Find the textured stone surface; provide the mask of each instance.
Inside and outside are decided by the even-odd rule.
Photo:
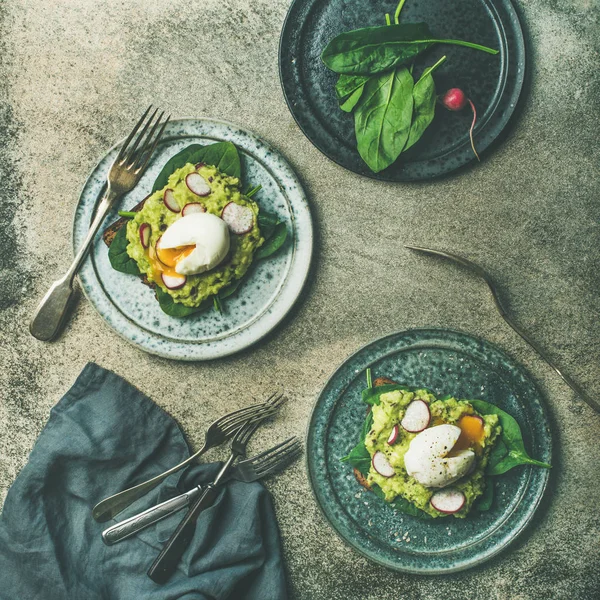
[[[333,369],[357,347],[382,334],[409,327],[445,326],[484,336],[526,365],[545,394],[555,427],[556,455],[551,486],[535,524],[505,554],[474,571],[439,578],[406,577],[374,567],[348,549],[324,522],[312,498],[301,463],[270,483],[282,528],[292,596],[297,599],[479,598],[483,599],[592,598],[600,594],[600,514],[596,498],[600,469],[597,455],[600,417],[582,403],[498,317],[481,282],[455,267],[404,251],[403,240],[459,251],[488,268],[500,284],[516,319],[592,392],[600,388],[600,346],[598,160],[600,13],[594,0],[522,0],[519,4],[530,41],[532,82],[523,109],[506,141],[481,165],[439,182],[415,185],[385,185],[347,173],[323,157],[299,132],[283,101],[277,74],[277,41],[289,0],[120,1],[114,0],[5,0],[0,6],[1,103],[0,200],[0,499],[21,469],[50,411],[88,360],[121,373],[178,419],[195,445],[205,424],[232,405],[239,406],[281,381],[292,393],[284,418],[269,428],[273,436],[303,435],[315,396]],[[179,116],[207,115],[237,121],[282,150],[303,180],[312,202],[318,235],[312,281],[295,312],[261,345],[232,358],[206,364],[180,364],[142,354],[107,328],[89,304],[81,298],[64,335],[54,344],[39,343],[26,332],[30,314],[48,285],[69,264],[71,220],[78,193],[94,163],[151,101]]]

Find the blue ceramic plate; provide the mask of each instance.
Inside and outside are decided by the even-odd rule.
[[[468,133],[472,117],[470,111],[451,113],[438,106],[435,119],[418,143],[388,168],[377,174],[373,173],[362,160],[356,148],[354,116],[340,110],[334,89],[338,76],[324,66],[320,57],[327,43],[340,33],[363,27],[385,25],[384,13],[394,13],[398,0],[293,0],[281,34],[279,58],[280,77],[285,97],[292,115],[309,140],[330,159],[356,173],[385,181],[405,181],[424,180],[447,174],[475,160],[470,144]],[[468,40],[496,48],[501,52],[494,56],[467,48],[437,44],[415,60],[415,73],[419,73],[446,54],[448,60],[434,73],[438,95],[453,87],[460,87],[471,97],[478,111],[478,121],[474,132],[477,149],[481,154],[500,137],[515,110],[523,87],[526,55],[523,35],[517,14],[509,0],[410,0],[402,7],[401,22],[426,22],[437,37]]]
[[[396,513],[390,506],[357,483],[349,465],[340,461],[356,443],[366,414],[366,406],[361,400],[361,391],[366,387],[365,368],[371,367],[374,377],[383,376],[411,386],[428,387],[439,395],[451,394],[463,398],[482,399],[497,405],[517,419],[522,430],[526,447],[532,457],[550,463],[552,443],[549,424],[540,394],[524,370],[493,345],[459,332],[432,329],[401,332],[380,339],[364,347],[345,361],[326,384],[314,408],[308,431],[307,456],[310,481],[319,506],[338,534],[352,547],[379,564],[400,571],[423,574],[437,574],[461,570],[477,565],[500,552],[524,529],[538,507],[549,478],[548,469],[520,466],[496,478],[496,495],[492,509],[484,513],[472,512],[465,520],[452,517],[424,520]]]
[[[242,158],[243,184],[263,185],[255,199],[264,210],[277,214],[288,226],[288,241],[274,256],[257,264],[236,294],[224,300],[225,311],[222,315],[212,310],[184,318],[171,317],[162,312],[152,290],[141,283],[140,278],[115,271],[109,263],[107,246],[102,242],[102,229],[97,236],[90,256],[78,275],[85,294],[101,315],[116,332],[145,351],[162,356],[182,360],[207,360],[232,354],[246,348],[266,335],[283,319],[302,291],[310,267],[313,239],[312,224],[308,204],[301,186],[291,168],[278,152],[251,133],[227,122],[204,119],[184,119],[169,123],[152,162],[137,187],[122,199],[105,221],[107,226],[118,218],[117,211],[130,209],[148,195],[157,176],[166,161],[180,150],[193,143],[208,144],[220,141],[232,141],[237,147]],[[75,249],[79,248],[86,234],[110,166],[120,147],[118,143],[101,161],[91,174],[83,189],[75,215],[73,239]]]

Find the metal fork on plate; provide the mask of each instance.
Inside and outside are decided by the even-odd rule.
[[[52,340],[60,331],[73,290],[73,280],[87,254],[95,236],[100,226],[118,198],[129,192],[136,186],[144,172],[171,116],[169,116],[163,121],[164,111],[158,115],[158,108],[148,117],[153,106],[150,106],[135,126],[123,144],[108,173],[106,191],[99,205],[87,235],[68,271],[62,278],[54,282],[34,313],[30,326],[30,331],[33,336],[43,341]]]
[[[119,513],[132,503],[154,488],[170,475],[178,471],[192,462],[207,451],[221,444],[248,422],[252,423],[259,422],[275,414],[284,402],[283,393],[279,391],[271,395],[264,403],[255,405],[238,410],[221,417],[211,424],[205,434],[205,440],[203,446],[195,453],[185,460],[151,479],[124,490],[101,501],[93,509],[92,514],[94,519],[99,522],[104,522],[109,520]]]
[[[112,545],[129,538],[145,528],[190,505],[199,497],[203,490],[203,486],[199,485],[188,491],[172,498],[118,523],[106,529],[102,534],[103,541],[108,545]],[[300,456],[302,449],[302,444],[297,438],[293,437],[260,454],[235,464],[227,481],[231,479],[248,483],[267,477],[283,469]]]

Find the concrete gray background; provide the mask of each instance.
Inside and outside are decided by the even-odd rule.
[[[346,547],[323,520],[311,496],[302,463],[270,483],[282,532],[293,599],[482,598],[600,598],[600,514],[598,506],[600,416],[584,405],[498,317],[483,285],[465,272],[442,262],[413,255],[401,248],[403,240],[461,252],[488,268],[502,287],[516,319],[592,392],[599,390],[600,332],[597,266],[599,258],[598,160],[600,12],[595,0],[522,0],[518,3],[530,40],[532,85],[521,114],[506,141],[476,167],[442,181],[411,185],[387,185],[349,174],[322,156],[298,130],[283,100],[277,73],[277,39],[290,0],[206,0],[194,3],[181,0],[4,0],[0,5],[1,30],[0,265],[0,499],[20,471],[52,408],[89,360],[125,376],[180,421],[193,444],[198,444],[204,426],[231,404],[239,407],[280,381],[292,392],[285,416],[270,428],[278,438],[303,433],[317,392],[340,362],[361,345],[393,330],[426,326],[452,327],[485,337],[525,365],[545,394],[554,425],[556,452],[552,483],[536,521],[510,549],[481,568],[460,574],[431,578],[404,576],[373,566]],[[177,363],[143,354],[111,331],[86,301],[81,298],[64,335],[55,344],[42,344],[29,336],[26,324],[48,284],[69,266],[72,216],[81,186],[104,150],[128,132],[134,119],[152,102],[180,117],[204,115],[236,121],[265,138],[286,156],[306,184],[317,228],[316,255],[311,282],[295,312],[267,341],[235,357],[206,364]]]

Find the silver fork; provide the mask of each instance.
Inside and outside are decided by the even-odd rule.
[[[213,481],[206,486],[197,500],[193,503],[183,519],[167,541],[162,550],[150,567],[147,574],[155,583],[164,584],[176,570],[180,560],[191,541],[195,532],[197,519],[200,513],[213,504],[218,494],[218,488],[229,472],[237,458],[245,455],[247,444],[256,430],[265,419],[244,425],[233,438],[230,456]]]
[[[247,422],[255,422],[273,415],[281,406],[284,402],[283,393],[279,391],[271,395],[264,403],[244,408],[228,414],[218,419],[210,425],[205,434],[205,440],[203,446],[195,453],[177,465],[150,479],[102,500],[93,508],[92,513],[94,519],[99,522],[104,522],[109,520],[119,513],[132,503],[154,488],[170,475],[178,471],[199,457],[210,449],[221,444],[229,437],[234,434]]]
[[[102,534],[103,541],[108,545],[112,545],[129,538],[145,528],[190,505],[199,497],[203,490],[203,486],[199,485],[184,493],[178,495],[118,523],[104,530]],[[262,453],[238,463],[233,467],[231,474],[224,482],[232,479],[249,483],[269,476],[283,469],[300,456],[302,449],[302,443],[296,438],[291,438]]]
[[[107,178],[107,187],[86,237],[66,274],[60,279],[54,282],[36,309],[30,324],[30,334],[43,341],[52,340],[60,331],[73,290],[73,280],[87,254],[95,236],[101,224],[117,199],[130,191],[136,186],[145,170],[170,118],[170,115],[163,122],[164,110],[157,118],[158,108],[148,117],[153,106],[150,106],[135,126],[123,144],[121,149],[110,169]]]
[[[470,270],[484,280],[489,288],[496,307],[500,315],[511,328],[530,346],[535,350],[538,354],[564,381],[568,386],[588,404],[591,408],[600,413],[600,402],[593,398],[568,374],[560,368],[557,365],[539,345],[530,338],[512,318],[502,303],[496,287],[490,275],[481,267],[477,264],[461,256],[449,252],[433,249],[409,245],[405,245],[406,248],[429,255],[440,256],[465,267]]]

